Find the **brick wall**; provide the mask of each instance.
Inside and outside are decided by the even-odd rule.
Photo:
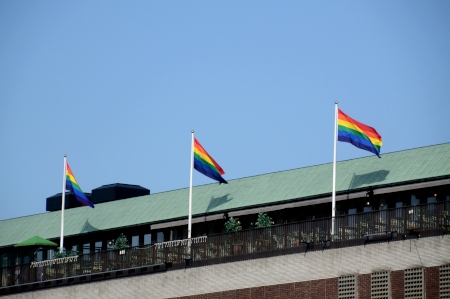
[[[177,297],[169,299],[317,299],[338,299],[338,278],[327,279],[267,286],[262,287],[250,288],[206,294],[184,297]],[[425,268],[426,294],[426,299],[439,299],[439,267]],[[404,299],[404,270],[391,272],[392,299]],[[371,299],[371,274],[358,275],[358,299]]]
[[[398,271],[392,271],[391,274],[391,283],[392,299],[403,299],[404,297],[404,272],[405,271],[402,270]]]
[[[338,278],[330,278],[332,279],[327,279],[326,299],[334,299],[338,298]]]
[[[251,295],[251,289],[247,288],[245,289],[236,290],[236,298],[250,299],[252,298]]]
[[[264,291],[264,287],[259,287],[255,288],[251,288],[250,291],[251,296],[249,297],[252,299],[264,298],[265,294]]]
[[[439,267],[431,267],[429,268],[425,268],[425,275],[426,295],[426,299],[439,299]]]
[[[306,282],[301,282],[295,283],[295,293],[296,297],[293,298],[310,298],[310,282],[308,281],[304,281]]]
[[[338,278],[330,278],[332,279],[327,279],[303,282],[296,283],[292,283],[251,288],[205,294],[183,297],[176,297],[170,299],[250,299],[313,299],[317,298],[324,299],[336,299],[338,296]]]
[[[363,275],[358,275],[357,283],[358,285],[358,298],[371,298],[371,274],[361,274]]]
[[[310,282],[310,298],[326,298],[326,280],[316,280]]]

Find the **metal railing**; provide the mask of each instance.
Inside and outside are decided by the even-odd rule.
[[[423,236],[435,236],[447,232],[450,225],[450,201],[382,210],[335,217],[335,235],[331,236],[331,218],[326,218],[272,226],[267,228],[248,229],[234,233],[211,235],[199,242],[191,244],[191,257],[188,256],[188,247],[186,243],[180,242],[172,246],[157,246],[137,247],[118,250],[113,250],[81,255],[66,262],[40,262],[39,267],[32,263],[0,268],[0,289],[25,284],[105,273],[146,266],[162,264],[169,265],[173,269],[178,269],[186,267],[187,263],[186,259],[192,259],[192,266],[199,266],[300,252],[305,252],[309,250],[323,250],[323,245],[328,248],[338,248],[365,244],[365,236],[382,232],[396,232],[399,236],[412,237]]]

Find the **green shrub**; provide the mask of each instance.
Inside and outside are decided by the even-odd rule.
[[[120,249],[129,248],[128,241],[126,237],[122,232],[117,239],[115,241],[114,249]]]
[[[257,228],[259,228],[270,227],[270,226],[275,223],[273,222],[271,217],[265,212],[262,212],[258,214],[258,218],[255,224]]]
[[[236,232],[242,230],[242,228],[241,224],[239,220],[239,218],[235,218],[231,217],[227,222],[226,220],[225,224],[226,232]]]

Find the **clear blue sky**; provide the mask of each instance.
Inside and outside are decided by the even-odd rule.
[[[88,192],[105,184],[117,183],[136,184],[151,189],[151,194],[189,187],[191,131],[226,172],[224,178],[231,181],[238,178],[333,162],[334,101],[348,115],[376,129],[383,137],[382,153],[450,142],[450,1],[115,1],[6,1],[0,1],[0,220],[45,212],[45,199],[62,191],[63,154],[68,154],[68,161],[83,191]],[[374,155],[340,141],[337,156],[338,161]],[[216,182],[198,173],[194,173],[194,186]]]

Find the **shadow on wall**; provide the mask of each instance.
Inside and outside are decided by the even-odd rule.
[[[365,185],[371,185],[371,184],[384,181],[387,177],[389,175],[390,171],[384,170],[380,170],[378,171],[377,171],[360,175],[353,174],[353,176],[349,186],[349,189],[351,189],[359,187]]]

